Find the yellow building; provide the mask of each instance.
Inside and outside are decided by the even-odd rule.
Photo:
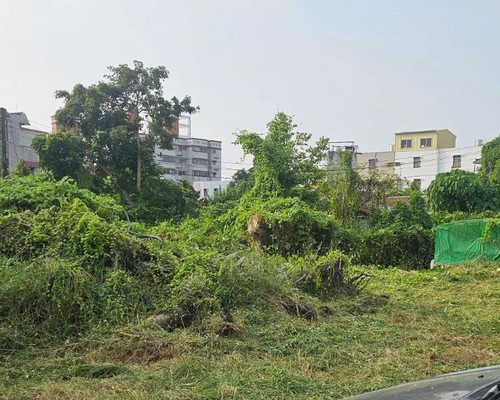
[[[418,131],[410,132],[405,132],[395,133],[395,143],[393,146],[393,151],[397,152],[404,151],[431,150],[449,148],[454,148],[456,144],[456,137],[449,129],[443,129],[439,130]]]

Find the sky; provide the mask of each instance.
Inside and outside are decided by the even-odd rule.
[[[234,143],[234,133],[242,129],[264,134],[268,122],[280,111],[293,115],[299,130],[313,134],[313,141],[324,135],[334,141],[354,140],[361,152],[389,150],[396,132],[448,128],[457,135],[457,146],[470,146],[478,139],[492,139],[500,134],[500,1],[424,0],[345,0],[289,0],[0,0],[0,105],[10,111],[24,111],[35,128],[49,129],[51,116],[63,103],[53,97],[58,89],[71,90],[76,83],[87,85],[100,81],[108,67],[140,60],[147,66],[165,65],[171,74],[165,85],[165,97],[190,95],[201,111],[192,117],[192,136],[222,140],[223,177],[230,177],[234,171],[251,163]]]

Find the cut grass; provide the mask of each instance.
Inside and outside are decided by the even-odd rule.
[[[350,395],[446,372],[500,363],[500,273],[496,264],[484,265],[470,265],[441,270],[405,271],[394,269],[366,268],[374,277],[367,291],[358,297],[343,297],[325,301],[314,300],[319,313],[316,320],[288,314],[281,306],[271,307],[267,310],[247,308],[234,311],[234,316],[243,328],[237,337],[222,337],[212,329],[215,323],[167,332],[148,322],[133,326],[126,326],[109,333],[95,332],[76,340],[23,350],[15,348],[3,358],[0,367],[0,399],[292,399],[340,399]],[[7,332],[9,327],[2,327],[1,332]]]

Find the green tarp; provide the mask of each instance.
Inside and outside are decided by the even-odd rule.
[[[477,260],[494,261],[500,261],[500,223],[496,220],[487,220],[476,219],[472,220],[466,220],[438,225],[436,229],[435,251],[434,264],[455,265]]]

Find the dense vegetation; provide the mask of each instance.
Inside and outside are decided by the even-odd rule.
[[[13,175],[0,181],[0,360],[0,393],[8,398],[147,398],[334,398],[437,372],[498,362],[500,324],[497,319],[499,274],[496,265],[469,266],[447,270],[427,270],[433,255],[433,227],[440,222],[479,216],[498,217],[499,197],[496,163],[476,177],[456,172],[439,176],[428,191],[431,214],[421,192],[409,189],[409,202],[385,208],[385,197],[402,191],[395,177],[360,177],[345,154],[338,164],[325,169],[326,139],[310,146],[310,135],[297,132],[291,117],[280,112],[269,124],[265,137],[242,130],[236,140],[255,161],[252,170],[239,172],[226,192],[202,204],[190,186],[163,181],[150,153],[176,114],[193,110],[189,100],[167,102],[159,93],[165,69],[146,69],[138,62],[133,70],[125,66],[112,69],[107,82],[58,93],[67,100],[55,117],[71,132],[39,138],[34,144],[46,172],[31,175],[20,165]],[[150,122],[151,138],[137,134],[146,105],[154,119]],[[485,151],[488,161],[497,150],[491,145]],[[459,352],[471,345],[478,351]],[[114,157],[123,150],[124,158]]]

